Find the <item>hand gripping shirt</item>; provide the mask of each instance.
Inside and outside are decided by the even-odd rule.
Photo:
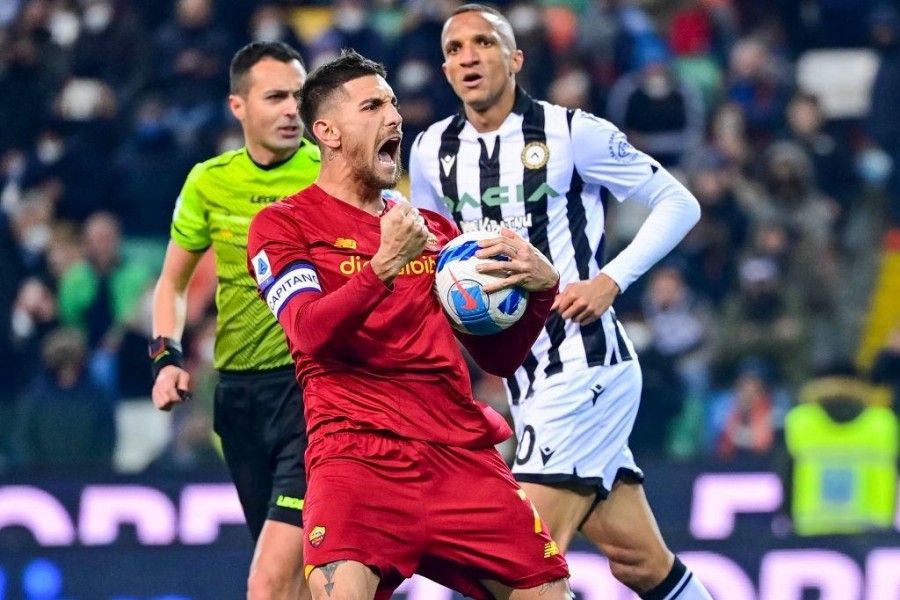
[[[420,211],[437,242],[426,247],[421,256],[405,265],[390,289],[379,279],[368,264],[380,246],[380,218],[338,200],[315,185],[265,209],[251,223],[248,250],[248,268],[257,281],[260,295],[285,329],[304,394],[308,434],[311,443],[320,436],[335,431],[382,431],[406,438],[467,447],[488,447],[512,435],[501,415],[474,400],[467,368],[455,335],[484,369],[500,375],[512,373],[518,367],[546,320],[557,289],[531,294],[525,316],[512,327],[499,334],[477,338],[453,332],[432,290],[436,258],[441,247],[459,233],[457,227],[435,212]],[[387,199],[386,211],[395,203]]]
[[[246,148],[228,152],[196,165],[189,174],[177,202],[171,228],[171,238],[179,246],[191,252],[203,251],[212,246],[214,250],[218,283],[216,294],[217,328],[214,363],[216,368],[232,371],[265,370],[290,365],[292,361],[283,333],[269,311],[259,303],[253,279],[247,276],[246,267],[247,235],[251,219],[263,208],[310,185],[318,177],[320,158],[318,147],[304,139],[297,152],[287,161],[269,168],[260,167],[251,160]]]

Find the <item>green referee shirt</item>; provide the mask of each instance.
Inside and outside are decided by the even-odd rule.
[[[304,139],[298,151],[287,161],[268,168],[260,167],[251,160],[246,148],[228,152],[196,165],[189,174],[176,204],[171,230],[172,241],[190,252],[204,251],[212,245],[215,255],[218,284],[216,295],[217,327],[214,364],[217,369],[233,371],[264,370],[291,365],[292,361],[283,331],[265,303],[259,300],[256,289],[256,282],[247,271],[247,239],[251,219],[265,206],[304,189],[314,182],[319,173],[320,153],[316,145]]]

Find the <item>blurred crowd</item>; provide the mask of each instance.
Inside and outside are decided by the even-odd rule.
[[[704,208],[700,223],[671,255],[621,297],[615,306],[640,353],[645,379],[644,397],[631,445],[638,456],[731,458],[772,454],[786,414],[810,380],[854,361],[876,281],[883,237],[900,219],[900,33],[900,13],[894,4],[877,0],[524,0],[495,3],[511,20],[527,61],[518,82],[534,96],[606,117],[685,182]],[[194,402],[172,415],[155,412],[149,399],[151,380],[146,356],[152,288],[164,255],[171,214],[183,180],[194,163],[242,145],[240,129],[227,110],[228,63],[235,50],[252,39],[282,40],[298,48],[311,69],[348,46],[386,65],[404,117],[404,160],[416,133],[459,108],[441,72],[440,30],[458,0],[342,0],[335,2],[228,0],[5,0],[0,3],[0,254],[0,472],[68,468],[173,472],[217,467],[219,463],[211,434],[212,342],[215,330],[214,273],[207,263],[192,283],[185,347],[194,378]],[[629,242],[645,213],[627,203],[613,206],[607,248],[612,255]],[[873,370],[856,374],[898,386],[900,331],[892,333]],[[476,372],[477,394],[501,408],[505,403],[499,382]]]

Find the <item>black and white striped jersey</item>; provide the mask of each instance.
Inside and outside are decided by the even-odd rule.
[[[604,232],[608,199],[624,200],[649,180],[660,168],[656,161],[631,146],[622,132],[609,122],[579,110],[572,110],[533,99],[518,88],[513,110],[497,131],[479,134],[461,113],[433,124],[414,141],[410,162],[411,200],[415,205],[438,211],[453,218],[462,230],[510,228],[520,234],[551,259],[561,274],[560,289],[570,283],[595,278],[604,266]],[[634,351],[612,309],[599,320],[586,326],[564,321],[554,312],[524,365],[506,382],[513,402],[527,396],[537,380],[569,370],[611,364],[632,359]],[[624,289],[620,277],[612,277]]]

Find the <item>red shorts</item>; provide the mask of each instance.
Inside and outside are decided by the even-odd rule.
[[[308,449],[309,482],[304,511],[306,570],[340,560],[353,560],[374,568],[381,576],[377,598],[387,598],[402,581],[416,573],[473,598],[489,600],[494,597],[478,582],[489,579],[520,590],[568,577],[568,567],[531,504],[516,483],[499,453],[494,448],[474,449],[446,446],[370,433],[336,433],[317,439]]]

